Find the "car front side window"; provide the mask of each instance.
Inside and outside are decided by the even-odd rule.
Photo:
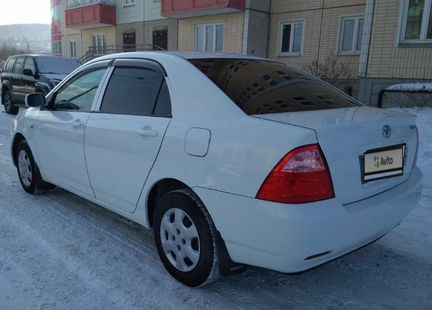
[[[24,70],[26,69],[30,70],[34,75],[36,72],[36,68],[33,58],[29,57],[27,57],[25,62],[24,69]]]
[[[106,71],[106,68],[99,68],[81,75],[65,85],[56,95],[52,107],[55,110],[73,110],[83,112],[90,112],[92,104],[101,81]]]

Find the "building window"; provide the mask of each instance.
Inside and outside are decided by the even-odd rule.
[[[209,24],[207,25],[198,25],[196,28],[196,51],[218,52],[222,52],[224,48],[224,24]]]
[[[402,31],[401,35],[402,41],[419,43],[426,42],[432,42],[432,0],[404,0],[403,6]]]
[[[123,0],[123,3],[124,7],[129,6],[134,6],[135,4],[135,0]]]
[[[341,23],[340,38],[341,36],[340,42],[340,46],[339,50],[340,54],[349,54],[347,55],[359,54],[361,50],[362,41],[364,25],[364,16],[358,16],[356,17],[347,17],[343,18]]]
[[[76,58],[77,56],[77,54],[76,41],[69,41],[69,45],[70,55],[71,58]]]
[[[288,23],[282,23],[280,33],[280,42],[279,55],[284,56],[301,56],[303,47],[304,22],[290,22]]]

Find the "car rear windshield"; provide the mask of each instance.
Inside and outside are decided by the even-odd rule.
[[[68,74],[70,73],[80,66],[80,64],[77,60],[68,58],[54,57],[37,57],[36,60],[38,68],[40,73],[44,73],[49,74],[49,73],[56,74]]]
[[[188,60],[200,70],[212,81],[240,108],[248,115],[268,114],[290,112],[354,107],[361,105],[352,98],[318,79],[311,76],[298,69],[276,62],[251,59],[235,59],[194,59]]]

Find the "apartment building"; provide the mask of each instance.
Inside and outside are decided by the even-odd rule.
[[[221,52],[253,55],[272,58],[304,69],[335,84],[343,90],[367,104],[377,105],[379,93],[388,86],[403,82],[424,82],[432,79],[432,0],[52,0],[58,7],[53,14],[53,51],[60,44],[64,56],[80,57],[89,53],[96,55],[116,51],[141,49],[147,46],[168,50]],[[61,11],[64,7],[65,22],[61,22]],[[75,44],[77,52],[73,52]]]
[[[406,88],[410,88],[408,84],[418,82],[432,82],[432,0],[368,0],[365,15],[365,26],[359,71],[360,83],[360,101],[373,105],[377,104],[380,92],[388,86],[401,83]],[[397,96],[391,100],[398,100]]]
[[[267,54],[267,48],[270,17],[270,0],[217,0],[213,1],[203,0],[162,0],[162,15],[174,19],[178,20],[178,51],[200,51],[234,53],[261,56],[265,57]]]
[[[64,13],[67,7],[66,1],[62,0],[51,0],[51,11],[52,17],[51,32],[51,36],[52,54],[59,56],[63,56],[75,58],[80,57],[81,41],[81,34],[79,30],[74,29],[66,27],[65,19],[65,15]]]
[[[52,46],[53,54],[85,60],[109,53],[147,49],[177,50],[177,20],[161,17],[161,0],[51,0],[52,16]]]

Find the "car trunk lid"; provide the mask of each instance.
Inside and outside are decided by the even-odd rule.
[[[334,186],[336,197],[342,204],[347,204],[376,195],[398,185],[407,179],[411,172],[417,147],[416,116],[400,112],[364,107],[348,108],[258,115],[254,116],[263,119],[313,129],[316,133],[318,141],[327,160]],[[403,174],[375,180],[364,180],[364,155],[372,150],[376,155],[379,151],[391,149],[397,146],[403,148],[401,159],[404,163]],[[372,159],[368,156],[368,163]]]

